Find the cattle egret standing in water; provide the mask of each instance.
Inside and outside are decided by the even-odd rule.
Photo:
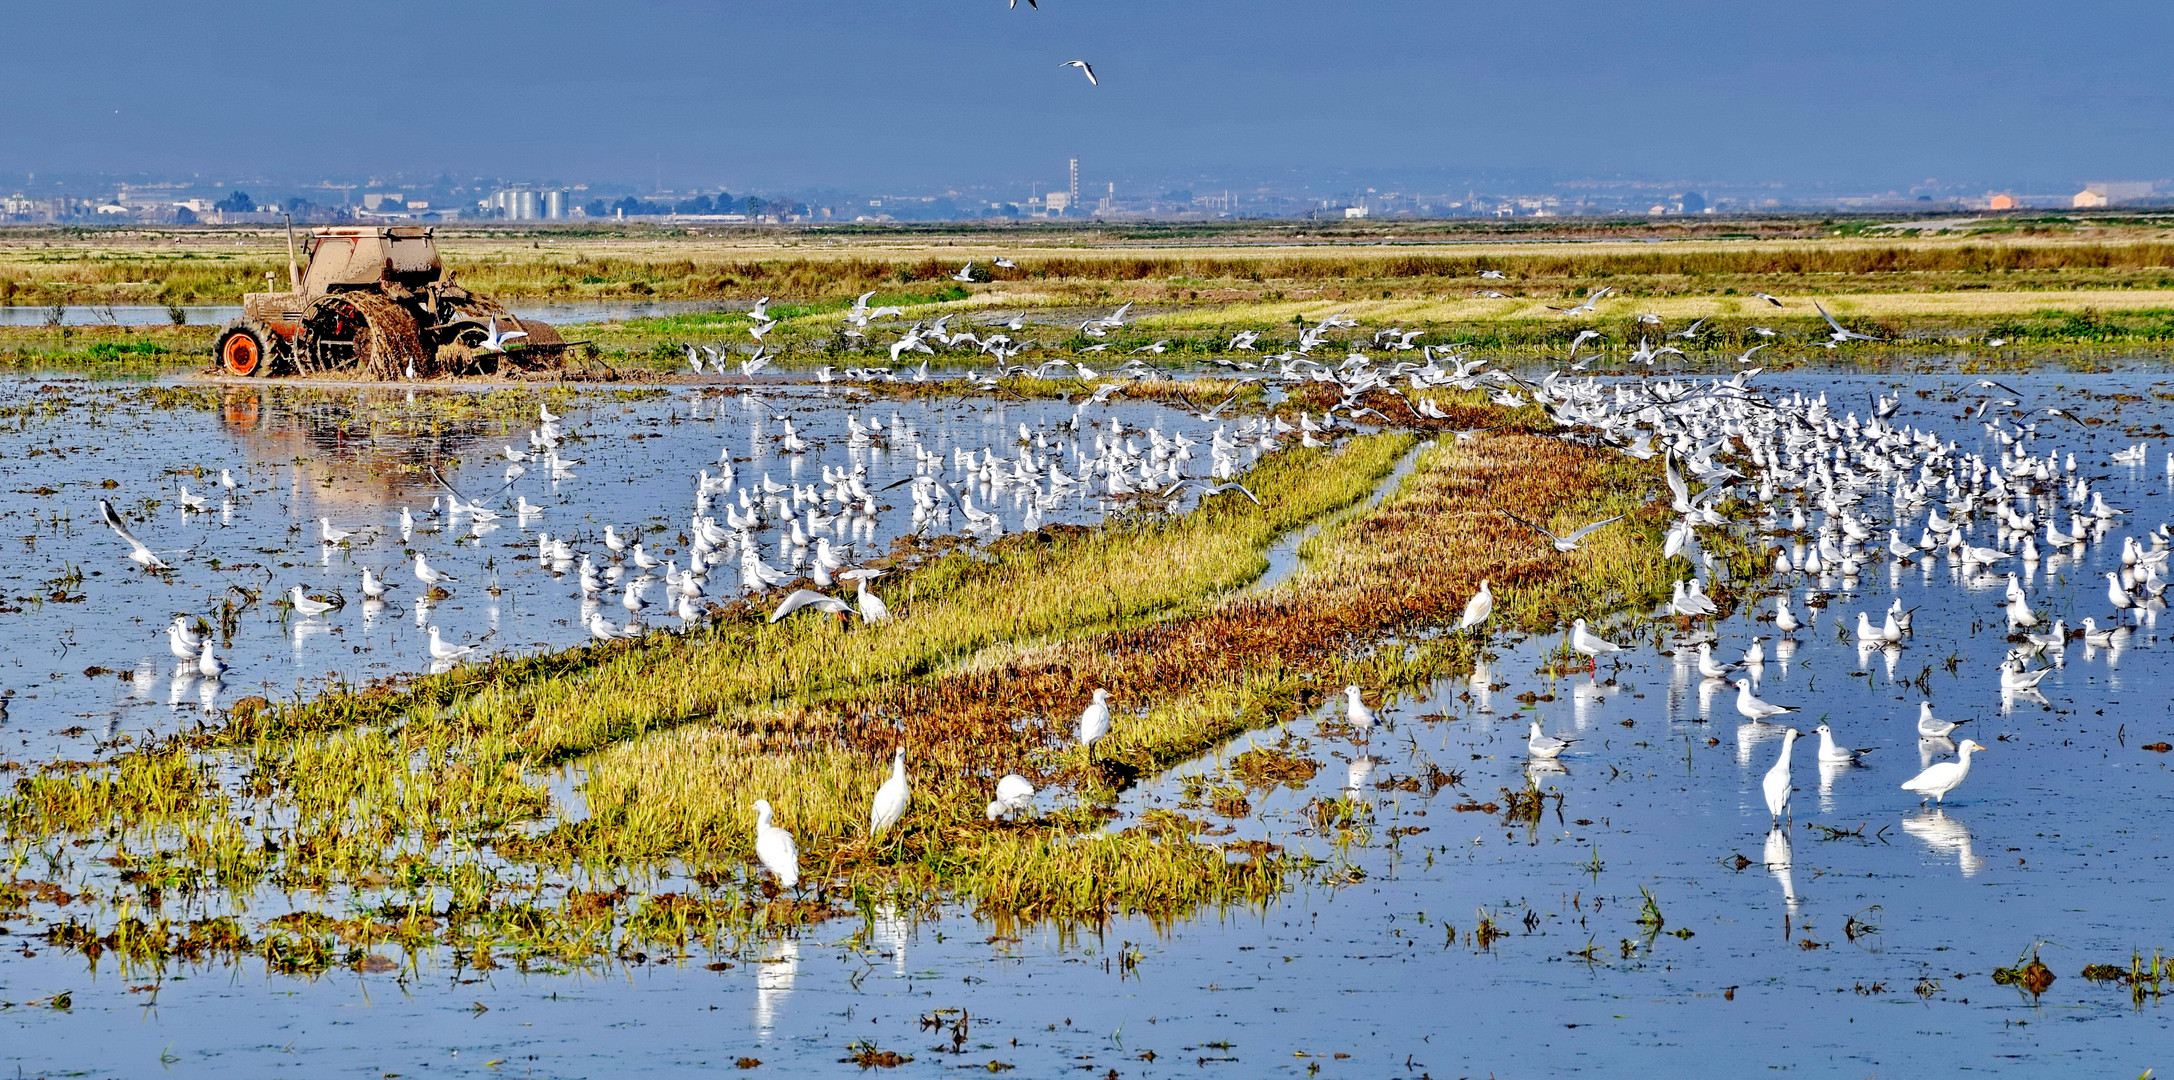
[[[1921,795],[1921,804],[1927,800],[1944,803],[1944,796],[1959,786],[1968,775],[1971,755],[1986,748],[1972,740],[1964,739],[1958,747],[1959,759],[1954,762],[1942,762],[1931,765],[1909,780],[1902,783],[1900,788]]]
[[[1783,744],[1777,761],[1765,776],[1762,785],[1766,805],[1773,819],[1779,820],[1788,809],[1792,784],[1790,770],[1794,741],[1800,734],[1795,728],[1785,730]]]

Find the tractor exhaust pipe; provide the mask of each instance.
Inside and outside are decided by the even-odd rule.
[[[287,244],[289,265],[290,292],[299,293],[301,289],[299,269],[296,246],[291,214],[285,215]]]

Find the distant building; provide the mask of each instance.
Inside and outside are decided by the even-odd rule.
[[[1043,204],[1049,213],[1056,214],[1061,214],[1073,205],[1073,196],[1067,191],[1052,191],[1043,196]]]
[[[1669,213],[1669,209],[1666,205],[1658,204],[1654,204],[1647,209],[1646,213],[1650,216],[1664,216]]]
[[[2017,199],[2012,194],[2000,193],[1991,195],[1988,200],[1987,209],[1992,210],[2010,210],[2017,209],[2020,205]]]
[[[2089,184],[2072,198],[2071,205],[2076,208],[2096,208],[2133,203],[2150,197],[2154,192],[2154,184],[2147,182],[2102,182]]]
[[[1352,206],[1344,208],[1343,215],[1345,219],[1366,219],[1369,215],[1369,208],[1363,206]]]

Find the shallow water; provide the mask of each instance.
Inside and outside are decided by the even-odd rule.
[[[757,396],[736,392],[581,393],[559,408],[571,475],[554,481],[546,464],[531,460],[509,481],[505,447],[525,452],[538,420],[532,404],[506,404],[503,415],[463,415],[459,398],[391,391],[121,386],[66,379],[0,379],[0,526],[20,544],[0,567],[0,595],[18,644],[0,664],[0,686],[13,691],[0,748],[25,761],[88,756],[99,743],[171,731],[248,694],[278,699],[336,676],[352,682],[432,668],[426,626],[485,655],[566,647],[589,640],[592,611],[614,626],[678,627],[659,568],[647,578],[639,619],[624,606],[625,583],[645,575],[626,558],[616,564],[601,540],[605,525],[684,569],[698,476],[729,453],[737,479],[712,495],[711,514],[721,520],[743,490],[823,483],[823,471],[863,468],[879,513],[836,522],[818,533],[859,560],[879,556],[908,532],[953,533],[969,523],[953,510],[917,528],[906,489],[887,486],[925,472],[959,482],[955,450],[1015,457],[1026,424],[1042,457],[1109,434],[1111,423],[1206,438],[1207,426],[1161,406],[1121,403],[1080,414],[1064,402],[876,402],[854,391],[774,387]],[[1062,497],[977,483],[967,495],[1006,527],[1098,521],[1116,504],[1076,487]],[[180,669],[163,632],[175,616],[210,616],[227,601],[245,605],[217,649],[233,668],[216,682]],[[538,534],[561,536],[605,566],[605,595],[584,603],[576,575],[537,560]],[[142,572],[96,514],[101,496],[126,515],[139,538],[177,568],[167,577]],[[424,469],[435,466],[465,497],[497,508],[496,521],[429,512],[438,489]],[[810,557],[777,517],[756,535],[766,562],[783,570]],[[271,603],[299,584],[311,595],[343,595],[346,607],[306,619]],[[422,605],[413,556],[456,578],[443,601]],[[711,569],[708,600],[741,593],[737,558]],[[862,447],[849,439],[848,414],[905,432]],[[364,566],[395,584],[387,603],[366,603],[359,586]],[[354,535],[342,545],[321,544],[321,518]],[[181,485],[208,500],[205,513],[184,511],[178,497]],[[800,454],[784,449],[786,417],[809,446]],[[196,406],[175,408],[161,389],[185,393]],[[404,508],[418,520],[405,537],[397,519]],[[218,485],[223,468],[238,481],[231,496]],[[516,514],[520,500],[543,507],[536,517]]]
[[[1367,744],[1308,720],[1289,725],[1296,751],[1324,765],[1305,790],[1258,793],[1234,833],[1316,853],[1330,865],[1268,911],[1209,914],[1162,929],[1124,919],[1085,939],[1032,930],[1015,942],[960,914],[916,927],[879,921],[867,954],[843,947],[858,920],[822,925],[762,958],[713,973],[704,958],[635,964],[603,977],[433,972],[404,986],[389,975],[270,980],[252,966],[191,971],[154,994],[26,937],[0,958],[0,999],[20,1002],[72,988],[72,1009],[9,1009],[0,1064],[101,1075],[185,1075],[678,1075],[760,1058],[759,1074],[832,1075],[857,1041],[916,1057],[900,1074],[1002,1062],[1025,1076],[1289,1075],[1414,1076],[1668,1073],[1719,1078],[1772,1070],[1848,1076],[1958,1073],[2135,1075],[2168,1059],[2164,1006],[2076,976],[2086,962],[2125,965],[2131,950],[2173,945],[2165,931],[2167,756],[2139,748],[2174,736],[2166,638],[2148,621],[2120,653],[2070,643],[2038,699],[2003,697],[1993,665],[2004,652],[1999,596],[1943,559],[1895,571],[1876,561],[1858,581],[1793,582],[1798,616],[1809,586],[1835,595],[1785,660],[1770,643],[1759,695],[1796,708],[1799,729],[1829,722],[1846,745],[1871,748],[1861,768],[1822,770],[1813,740],[1797,745],[1793,823],[1773,835],[1758,787],[1779,743],[1740,723],[1729,692],[1707,695],[1674,626],[1627,613],[1605,628],[1615,640],[1646,642],[1590,676],[1541,674],[1556,638],[1499,642],[1484,681],[1445,681],[1425,699],[1390,702]],[[2044,564],[2027,581],[2033,607],[2050,617],[2110,616],[2101,573],[2117,561],[2120,540],[2174,516],[2161,439],[2138,470],[2107,464],[2127,425],[2165,422],[2164,386],[2133,375],[2008,379],[2033,405],[2055,402],[2105,425],[2040,424],[2040,447],[2069,450],[2125,517],[2079,560]],[[1896,786],[1924,761],[1914,725],[1918,701],[1990,748],[1945,808],[1925,809]],[[1915,634],[1893,659],[1837,638],[1836,625],[1897,597],[1916,610]],[[1998,449],[1953,406],[1906,394],[1900,421],[1930,426],[1990,455]],[[1126,797],[1131,809],[1176,802],[1185,777],[1284,732],[1257,732]],[[2040,1000],[1988,978],[2035,943],[2059,979]],[[1371,805],[1369,829],[1323,836],[1308,805],[1349,794]],[[1522,744],[1530,718],[1578,740],[1556,770],[1532,772]],[[1552,795],[1536,824],[1473,808],[1531,784]],[[1712,627],[1724,659],[1774,627],[1742,612]],[[921,1018],[946,1008],[971,1015],[962,1054],[950,1054],[951,1031],[926,1029]],[[1891,381],[1804,376],[1794,382],[1856,398]],[[1438,792],[1400,788],[1432,765],[1461,776]],[[1508,933],[1484,949],[1471,940],[1483,912]],[[1644,887],[1665,919],[1654,934],[1638,925]],[[1916,379],[1908,389],[1960,388],[1967,380]],[[2079,392],[2137,394],[2121,406]]]

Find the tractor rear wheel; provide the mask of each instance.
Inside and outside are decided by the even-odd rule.
[[[430,376],[428,354],[423,350],[415,317],[406,309],[381,295],[367,292],[352,292],[319,297],[304,312],[296,349],[297,367],[308,374],[324,374],[355,369],[361,375],[385,380]]]
[[[273,374],[273,369],[284,353],[285,342],[259,320],[247,316],[228,321],[215,340],[214,353],[222,373],[237,377],[259,377]]]

